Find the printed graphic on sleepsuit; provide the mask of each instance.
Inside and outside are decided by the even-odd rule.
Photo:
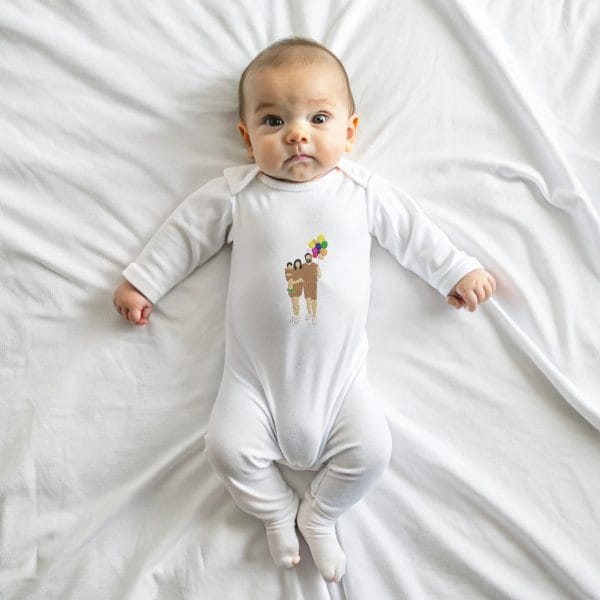
[[[328,255],[328,242],[322,233],[309,241],[307,250],[304,255],[304,262],[299,258],[287,263],[284,273],[287,284],[287,293],[290,299],[292,313],[289,320],[292,325],[300,322],[301,305],[300,298],[304,296],[306,308],[305,320],[311,320],[314,325],[317,321],[317,296],[318,280],[321,276],[320,262]]]

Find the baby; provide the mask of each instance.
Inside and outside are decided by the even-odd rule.
[[[391,445],[390,432],[367,377],[366,319],[369,302],[371,235],[401,263],[437,289],[453,307],[473,310],[493,294],[496,281],[475,259],[458,250],[403,192],[343,156],[353,148],[359,123],[346,71],[335,55],[313,40],[290,38],[275,43],[256,56],[244,71],[239,82],[239,130],[253,163],[225,169],[223,175],[195,191],[178,207],[123,273],[125,280],[115,291],[114,304],[121,316],[138,325],[147,324],[154,303],[227,243],[233,243],[226,313],[226,343],[224,371],[205,439],[207,456],[239,508],[264,522],[269,550],[277,566],[292,567],[300,562],[296,523],[324,579],[338,583],[345,571],[346,559],[335,532],[336,519],[365,495],[389,464]],[[276,465],[277,461],[297,470],[317,471],[302,501],[289,486]],[[306,306],[306,319],[299,319],[300,307]]]

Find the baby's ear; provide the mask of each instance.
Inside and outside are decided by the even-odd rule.
[[[356,113],[349,117],[347,125],[347,136],[345,149],[346,153],[351,151],[356,139],[356,133],[360,119]]]
[[[244,122],[240,121],[237,125],[238,130],[242,137],[247,148],[247,152],[250,159],[254,159],[253,151],[249,134],[248,130]]]

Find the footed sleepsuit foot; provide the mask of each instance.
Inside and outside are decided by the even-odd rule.
[[[265,525],[269,550],[275,564],[280,567],[290,568],[297,565],[300,561],[299,544],[295,529],[295,519],[266,524]]]
[[[320,515],[317,507],[306,498],[301,504],[298,514],[298,526],[310,549],[314,562],[324,579],[329,582],[339,582],[345,573],[346,565],[346,557],[338,541],[335,529],[335,522]]]

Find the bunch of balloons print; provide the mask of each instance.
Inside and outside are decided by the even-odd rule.
[[[308,253],[312,254],[313,258],[323,259],[327,254],[328,243],[325,238],[324,234],[320,234],[314,239],[308,242],[309,247],[307,251]]]

